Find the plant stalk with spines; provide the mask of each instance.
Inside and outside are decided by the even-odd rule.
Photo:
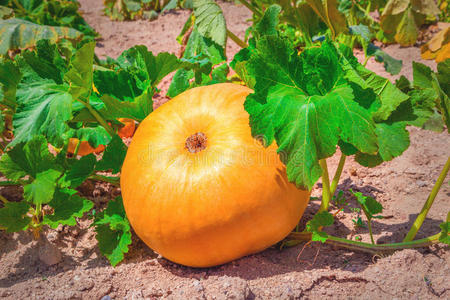
[[[329,235],[325,243],[336,246],[352,250],[368,253],[375,255],[392,253],[399,250],[426,247],[439,242],[440,233],[418,240],[406,242],[386,244],[373,244],[355,241],[350,240]],[[305,232],[293,232],[288,235],[288,239],[302,241],[306,242],[311,240],[312,234]]]
[[[330,201],[332,196],[330,188],[329,176],[327,164],[326,159],[320,159],[319,163],[322,169],[322,200],[321,205],[319,209],[319,212],[326,211],[328,211]]]
[[[406,236],[403,241],[406,242],[412,241],[416,235],[418,231],[422,225],[437,195],[449,171],[450,167],[450,157],[449,157],[434,186],[423,207],[421,211],[412,225],[410,230]]]
[[[346,155],[342,153],[340,157],[339,163],[331,184],[330,191],[331,197],[333,197],[333,196],[336,191],[345,163],[346,159]]]

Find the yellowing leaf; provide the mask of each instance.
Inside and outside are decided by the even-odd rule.
[[[446,59],[450,58],[450,24],[444,24],[445,28],[437,33],[430,41],[421,47],[421,57],[424,59],[436,59],[436,62],[440,62]]]
[[[397,28],[397,32],[395,36],[395,39],[400,45],[405,46],[413,45],[415,42],[417,38],[418,34],[418,32],[411,9],[408,9],[404,14]]]
[[[339,33],[347,31],[347,25],[345,17],[338,9],[338,5],[336,0],[307,0],[307,2],[316,13],[328,26],[332,32],[333,36],[337,36]]]

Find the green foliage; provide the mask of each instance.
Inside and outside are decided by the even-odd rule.
[[[397,82],[397,86],[401,87],[409,95],[409,99],[398,108],[391,117],[392,121],[398,119],[398,115],[406,115],[407,123],[425,129],[440,132],[444,130],[445,125],[449,131],[450,119],[449,115],[450,109],[449,91],[450,65],[450,58],[438,64],[438,72],[434,72],[428,67],[420,63],[413,62],[413,81],[411,84],[404,76]]]
[[[250,123],[253,136],[263,136],[267,147],[275,140],[279,147],[278,151],[288,155],[280,155],[286,165],[289,180],[296,183],[299,187],[311,189],[323,172],[318,161],[331,156],[335,153],[337,144],[350,144],[355,151],[346,155],[358,153],[365,156],[368,165],[374,165],[399,155],[410,145],[404,122],[389,124],[384,122],[398,105],[408,98],[386,79],[378,76],[361,66],[347,48],[338,49],[333,42],[327,41],[323,42],[321,47],[306,48],[299,56],[292,48],[292,44],[287,40],[275,35],[268,35],[259,39],[245,64],[246,72],[257,82],[254,86],[255,93],[248,96],[244,106],[250,115]],[[394,146],[389,143],[393,135],[401,141]]]
[[[218,4],[213,0],[197,0],[193,1],[194,7],[195,25],[200,35],[209,39],[223,48],[226,48],[227,31],[225,19],[223,15],[222,11]]]
[[[0,228],[4,228],[8,233],[21,231],[27,229],[31,222],[31,218],[26,215],[30,208],[29,204],[22,202],[6,202],[3,208],[0,208]]]
[[[328,236],[325,232],[321,231],[321,228],[327,226],[331,226],[334,222],[334,217],[329,212],[325,211],[315,214],[314,217],[307,223],[306,228],[307,231],[312,233],[312,241],[319,241],[323,243],[327,240]]]
[[[441,233],[439,239],[439,241],[445,244],[450,245],[450,234],[449,236],[450,228],[450,222],[444,222],[439,225],[441,229]]]
[[[143,19],[152,20],[157,18],[159,13],[170,10],[175,9],[179,7],[184,8],[192,8],[192,0],[185,0],[181,1],[177,0],[165,0],[161,1],[153,0],[104,0],[104,13],[112,19],[121,21],[128,20]]]
[[[77,225],[76,218],[81,218],[86,213],[92,209],[94,204],[91,201],[77,195],[76,196],[77,191],[70,189],[60,189],[55,192],[54,198],[48,203],[54,210],[52,214],[45,215],[43,219],[43,223],[53,228],[57,228],[59,224],[73,226]]]
[[[223,17],[221,10],[216,10],[215,4],[209,3],[212,1],[206,1],[193,12],[201,15],[200,19],[195,18],[195,23],[190,22],[185,23],[191,26],[191,30],[187,30],[187,25],[183,28],[182,32],[188,37],[181,61],[183,64],[181,69],[177,70],[170,85],[167,95],[173,97],[190,88],[203,85],[226,82],[229,69],[226,63],[225,47],[225,41],[221,39],[220,30],[214,33],[208,34],[209,37],[203,36],[200,32],[199,26],[203,27],[203,31],[208,30],[208,24],[219,23],[219,19]],[[205,15],[205,11],[214,10],[215,19],[210,19]],[[223,23],[224,31],[226,37],[226,32],[225,23]],[[216,43],[221,42],[223,45]]]
[[[102,254],[105,255],[113,266],[117,265],[124,257],[124,253],[128,253],[128,247],[132,242],[131,237],[130,226],[126,216],[121,197],[118,197],[114,200],[109,201],[108,206],[105,210],[95,215],[95,220],[93,225],[97,234],[96,238],[99,244],[99,248]]]

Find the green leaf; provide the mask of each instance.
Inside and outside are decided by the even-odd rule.
[[[82,184],[89,176],[93,173],[95,165],[97,161],[95,155],[91,154],[83,157],[79,160],[75,158],[68,161],[69,167],[68,171],[64,174],[60,181],[61,186],[66,187],[75,188]]]
[[[413,85],[420,88],[424,89],[429,88],[432,86],[432,75],[431,75],[433,72],[430,67],[427,66],[423,64],[416,62],[412,61],[413,71]]]
[[[61,176],[61,172],[57,170],[50,169],[36,174],[36,178],[32,183],[28,184],[23,187],[24,191],[24,199],[27,201],[36,205],[49,203],[53,199],[53,195],[55,191],[57,179]]]
[[[70,92],[75,100],[82,95],[89,93],[92,89],[93,62],[94,56],[95,42],[91,42],[83,45],[75,54],[72,58],[69,71],[65,75],[65,79],[70,85]]]
[[[170,0],[163,8],[161,11],[162,12],[174,9],[176,9],[178,2],[178,0]]]
[[[156,56],[143,45],[139,45],[124,51],[117,60],[122,68],[126,69],[128,72],[132,72],[136,74],[142,82],[140,88],[144,90],[144,86],[148,86],[155,87],[165,76],[179,68],[182,64],[174,54],[163,52],[160,53]],[[146,80],[150,81],[146,84]]]
[[[22,231],[27,229],[32,219],[26,215],[31,207],[25,202],[6,202],[3,208],[0,208],[0,227],[4,228],[8,233]]]
[[[358,36],[366,43],[370,42],[372,36],[370,30],[368,26],[361,24],[357,25],[349,26],[349,33],[352,35]]]
[[[106,145],[111,141],[111,137],[104,127],[99,125],[98,126],[90,127],[86,127],[80,128],[76,130],[76,137],[81,141],[88,141],[90,145],[94,148],[96,148],[100,145]]]
[[[210,39],[225,49],[227,37],[227,31],[225,19],[222,11],[219,5],[215,1],[211,0],[197,0],[192,3],[194,3],[194,7],[195,23],[200,34]]]
[[[53,214],[47,215],[44,216],[43,223],[53,228],[57,228],[59,224],[73,226],[77,224],[76,219],[83,217],[84,213],[90,211],[93,207],[93,202],[89,200],[76,195],[77,190],[65,189],[58,189],[55,193],[53,199],[48,203],[54,210]]]
[[[169,97],[173,97],[188,89],[199,85],[203,85],[210,80],[209,74],[210,74],[214,65],[220,64],[226,61],[224,48],[212,41],[211,39],[204,37],[200,34],[195,26],[191,33],[181,60],[183,69],[179,69],[175,74],[172,81],[167,94]],[[191,83],[191,82],[195,77],[195,82]]]
[[[322,231],[321,232],[321,227],[329,226],[333,224],[334,223],[334,219],[333,215],[326,211],[316,213],[313,217],[306,225],[306,229],[307,231],[312,233],[312,241],[319,241],[323,243],[328,239],[328,234]]]
[[[105,105],[107,109],[107,113],[110,118],[130,118],[138,121],[142,121],[152,110],[148,111],[149,105],[149,100],[152,104],[151,98],[146,93],[140,97],[137,97],[135,102],[123,102],[112,97],[108,95],[105,95],[101,98]]]
[[[394,124],[384,123],[377,123],[376,126],[377,141],[379,146],[379,150],[376,156],[358,152],[355,158],[357,162],[366,167],[373,167],[380,164],[384,161],[389,161],[396,157],[401,155],[410,145],[409,134],[405,127],[407,123],[403,122],[393,123]]]
[[[13,19],[0,20],[0,35],[2,38],[0,44],[0,55],[5,55],[10,50],[24,49],[35,46],[38,40],[47,39],[51,40],[53,43],[64,38],[69,40],[78,41],[83,37],[82,33],[72,28],[53,26],[38,25],[28,21],[20,19],[12,18]]]
[[[30,175],[32,178],[36,178],[37,174],[50,169],[58,169],[58,167],[55,163],[55,158],[50,153],[48,149],[48,144],[46,140],[43,136],[37,136],[28,142],[19,144],[2,156],[0,163],[0,172],[9,179],[16,181],[20,179],[26,175]]]
[[[109,201],[108,206],[105,210],[95,217],[95,221],[94,223],[96,234],[97,232],[96,239],[98,240],[100,252],[107,257],[111,264],[114,266],[124,259],[124,253],[128,253],[128,247],[131,243],[131,237],[130,226],[124,210],[121,196],[112,201]]]
[[[106,148],[102,158],[96,165],[96,170],[103,171],[111,170],[113,174],[114,173],[118,173],[121,168],[126,155],[127,150],[127,146],[123,142],[121,138],[117,135],[114,135],[111,141]]]
[[[172,98],[185,91],[189,89],[190,85],[190,80],[195,77],[194,76],[194,71],[192,70],[180,69],[175,74],[172,80],[168,90],[167,95]]]
[[[373,45],[374,44],[369,44],[368,48],[367,53],[370,56],[374,56],[376,61],[378,62],[382,62],[386,71],[393,75],[397,75],[401,70],[402,66],[402,60],[398,60],[392,57],[378,47]]]
[[[369,196],[365,196],[360,192],[355,192],[351,189],[350,188],[350,192],[355,196],[357,201],[361,206],[365,214],[369,221],[376,215],[380,213],[382,213],[383,207],[382,209],[382,205],[373,198]]]
[[[448,245],[450,245],[450,237],[449,233],[450,229],[450,222],[444,222],[439,225],[441,229],[441,233],[439,237],[439,241]]]
[[[251,56],[248,66],[249,73],[256,78],[255,93],[247,97],[245,108],[249,113],[253,136],[262,136],[268,146],[275,138],[279,147],[278,151],[286,154],[280,156],[286,165],[289,180],[296,183],[298,187],[311,189],[322,173],[318,160],[331,156],[336,150],[337,143],[341,139],[366,153],[375,153],[378,148],[376,143],[375,126],[369,113],[355,101],[352,89],[344,80],[345,73],[339,67],[339,59],[332,43],[326,42],[319,48],[311,48],[304,51],[299,57],[285,40],[272,36],[267,36],[258,41],[258,53]]]
[[[16,107],[16,90],[19,83],[22,77],[20,70],[11,60],[7,59],[0,59],[0,86],[4,95],[0,99],[0,103],[5,105],[13,109]]]
[[[268,35],[277,35],[276,25],[277,26],[279,22],[279,15],[281,11],[281,7],[278,5],[271,5],[264,13],[264,14],[260,21],[256,24],[255,28],[257,33],[261,36]]]
[[[14,132],[15,138],[9,145],[14,146],[21,142],[25,142],[40,134],[46,135],[50,142],[58,144],[61,142],[61,137],[67,129],[66,122],[72,118],[72,97],[68,92],[68,86],[64,85],[58,85],[48,80],[44,80],[24,85],[20,84],[17,93],[17,99],[18,107],[13,119]]]
[[[450,97],[450,58],[449,58],[444,61],[439,63],[438,62],[437,68],[438,72],[436,75],[437,78],[441,88],[448,97]]]
[[[344,56],[346,60],[342,61],[344,69],[346,72],[346,77],[348,80],[357,84],[363,89],[365,93],[356,97],[358,102],[370,110],[375,121],[377,122],[387,120],[392,113],[396,110],[399,105],[408,99],[408,95],[405,94],[389,81],[389,79],[383,77],[365,68],[357,62],[356,58],[351,53]],[[366,98],[367,100],[372,93],[379,97],[379,101],[371,102],[364,104],[361,102],[361,98]],[[368,92],[366,91],[370,88],[372,91]],[[340,49],[344,51],[349,49]]]

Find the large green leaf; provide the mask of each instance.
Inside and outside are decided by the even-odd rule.
[[[256,79],[255,92],[246,99],[245,107],[250,115],[250,122],[253,136],[263,136],[267,146],[275,139],[279,147],[280,156],[287,167],[288,178],[300,187],[310,189],[321,175],[322,171],[319,164],[319,160],[330,156],[336,151],[336,147],[340,139],[355,146],[362,151],[368,153],[376,153],[378,149],[374,123],[369,112],[356,102],[351,88],[344,79],[345,73],[339,66],[339,57],[332,43],[326,42],[319,48],[306,49],[299,57],[286,41],[275,36],[267,36],[258,41],[257,54],[252,55],[248,64],[248,70]]]
[[[52,214],[48,214],[44,216],[43,223],[53,228],[57,228],[59,224],[72,226],[76,225],[76,218],[80,218],[87,212],[91,210],[93,206],[93,202],[89,200],[76,195],[76,190],[64,189],[58,189],[55,193],[53,199],[48,203],[54,210]]]
[[[194,6],[195,24],[197,25],[197,29],[202,36],[209,38],[216,43],[224,48],[226,47],[227,33],[226,23],[224,18],[223,13],[219,5],[213,0],[194,0]]]
[[[66,122],[71,119],[72,113],[72,97],[69,91],[69,86],[65,85],[58,85],[48,79],[27,84],[19,84],[19,88],[17,92],[17,98],[18,108],[13,120],[15,139],[8,145],[13,146],[19,143],[28,141],[35,136],[42,134],[48,137],[50,142],[61,143],[61,138],[63,134],[67,129]]]
[[[69,71],[65,75],[65,79],[70,85],[70,92],[75,99],[79,98],[79,97],[88,93],[92,90],[93,62],[94,56],[95,42],[91,42],[83,45],[75,54],[72,58]]]
[[[37,136],[26,143],[20,143],[1,157],[0,164],[0,172],[8,178],[15,181],[20,179],[29,174],[32,178],[36,178],[37,174],[50,169],[58,169],[58,167],[55,163],[55,159],[48,149],[48,141],[42,136]]]
[[[205,37],[200,34],[195,26],[191,33],[184,52],[182,60],[183,64],[183,68],[176,71],[170,86],[167,95],[173,97],[190,88],[200,85],[204,85],[209,83],[211,79],[209,75],[212,71],[214,65],[220,64],[226,61],[225,49],[210,39]],[[191,81],[195,78],[194,82]]]
[[[23,202],[9,202],[5,203],[4,207],[0,209],[0,227],[4,228],[8,233],[21,231],[27,229],[31,221],[31,218],[27,216],[28,211],[29,213],[30,206],[28,203],[21,201]]]
[[[94,224],[96,233],[97,233],[96,238],[98,241],[98,245],[101,253],[105,255],[113,266],[114,266],[124,259],[124,253],[128,253],[128,247],[132,242],[131,238],[130,225],[126,216],[121,197],[119,197],[114,200],[108,202],[108,206],[104,211],[97,215],[96,215]]]
[[[16,92],[17,86],[20,81],[22,76],[20,70],[12,61],[5,59],[0,59],[0,85],[3,95],[0,99],[0,103],[14,109],[16,105]]]
[[[39,25],[24,20],[12,18],[14,19],[0,20],[0,34],[1,38],[0,47],[0,55],[5,55],[9,50],[24,49],[35,46],[38,40],[44,39],[48,39],[54,42],[56,42],[62,39],[67,39],[77,41],[81,39],[83,35],[82,33],[72,28],[51,26]]]
[[[39,173],[37,173],[35,179],[32,183],[28,184],[23,187],[24,191],[24,199],[27,201],[36,205],[45,204],[49,202],[53,199],[53,195],[55,191],[57,179],[61,176],[61,172],[57,170],[52,169],[48,169]]]

